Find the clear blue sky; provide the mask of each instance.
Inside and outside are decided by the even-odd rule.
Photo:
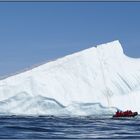
[[[23,69],[29,66],[49,60],[61,57],[65,55],[91,47],[103,43],[109,42],[115,40],[120,40],[124,49],[125,53],[129,56],[134,57],[140,57],[140,2],[85,2],[41,2],[23,2],[10,2],[12,3],[4,2],[0,2],[0,76],[18,71]]]

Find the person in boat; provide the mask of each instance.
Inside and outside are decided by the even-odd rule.
[[[122,115],[122,111],[117,110],[116,115],[117,116],[118,116]]]
[[[118,116],[119,115],[119,111],[117,109],[116,115]]]
[[[137,113],[139,112],[133,112],[130,110],[123,111],[117,110],[117,111],[114,116],[115,117],[133,117],[139,114]]]
[[[133,111],[129,110],[129,114],[132,114],[132,112]]]
[[[128,110],[124,112],[124,116],[128,116],[129,114]]]

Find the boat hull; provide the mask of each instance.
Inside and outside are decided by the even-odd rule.
[[[113,115],[113,118],[119,118],[130,117],[134,117],[138,115],[138,113],[136,112],[131,113],[133,114],[127,114],[115,115],[117,114]]]

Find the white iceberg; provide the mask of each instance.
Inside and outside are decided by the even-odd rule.
[[[107,114],[114,113],[117,108],[122,110],[131,109],[140,112],[140,60],[131,58],[125,55],[119,41],[114,41],[109,43],[100,45],[69,55],[51,62],[46,63],[23,72],[0,80],[0,113],[10,115],[8,114],[25,115],[90,115]]]

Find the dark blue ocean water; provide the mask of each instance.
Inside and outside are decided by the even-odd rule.
[[[61,139],[62,138],[97,138],[112,138],[140,138],[140,118],[139,116],[135,118],[116,119],[112,119],[111,116],[101,117],[91,117],[93,116],[87,117],[54,117],[50,116],[46,117],[38,117],[8,116],[1,116],[0,119],[0,138],[21,138],[19,139],[26,138],[31,138],[36,139],[43,138],[53,138],[53,139],[57,138]]]

